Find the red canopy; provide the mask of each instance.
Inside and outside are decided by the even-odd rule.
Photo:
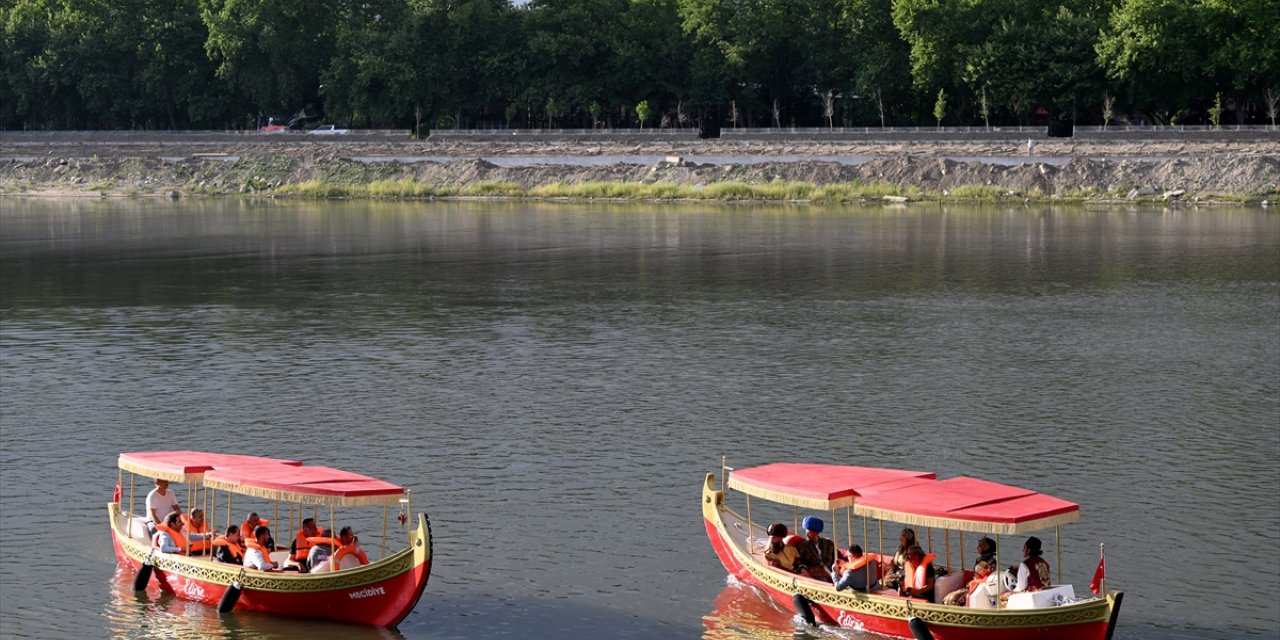
[[[1025,489],[968,477],[958,477],[945,480],[921,483],[875,494],[859,500],[854,510],[857,514],[884,520],[931,527],[1000,534],[1023,533],[1080,520],[1079,506],[1071,502]]]
[[[728,487],[775,502],[807,508],[829,510],[850,506],[870,495],[923,482],[932,482],[936,475],[930,472],[836,465],[780,463],[733,471],[729,476]]]
[[[226,490],[257,497],[310,504],[323,504],[335,506],[395,505],[406,493],[402,487],[374,478],[351,472],[320,466],[275,466],[234,467],[210,471],[204,474],[203,484],[209,488]]]
[[[121,453],[117,462],[120,469],[154,478],[184,483],[199,482],[204,473],[216,469],[236,467],[272,465],[285,465],[297,468],[303,464],[299,461],[244,455],[211,453],[192,451],[162,451],[158,452],[137,452]]]

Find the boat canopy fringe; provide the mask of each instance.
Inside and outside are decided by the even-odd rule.
[[[924,527],[994,534],[1019,534],[1037,531],[1055,526],[1079,521],[1081,516],[1079,511],[1075,511],[1038,519],[1019,522],[992,522],[923,515],[867,506],[859,503],[854,510],[855,514],[870,518]]]
[[[306,504],[337,506],[367,506],[374,505],[397,506],[404,493],[372,495],[328,495],[276,488],[248,486],[236,481],[204,476],[204,486],[211,489],[226,490],[237,494],[266,499]]]
[[[734,476],[730,475],[728,487],[749,495],[773,502],[802,508],[826,511],[854,506],[856,497],[852,495],[835,499],[814,498],[762,488],[755,485],[743,482],[735,482]]]

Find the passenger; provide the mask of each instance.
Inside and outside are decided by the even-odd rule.
[[[899,594],[906,597],[913,597],[932,601],[934,596],[936,575],[932,564],[933,554],[926,555],[922,548],[918,545],[913,545],[907,550],[904,570],[903,581],[899,588]]]
[[[271,535],[268,527],[260,525],[255,528],[253,538],[245,540],[248,549],[244,556],[243,566],[267,571],[278,571],[278,566],[270,558],[270,551],[269,542]]]
[[[767,530],[770,540],[764,555],[767,565],[795,573],[799,565],[799,553],[797,549],[785,543],[784,538],[789,531],[783,523],[774,523],[769,526]]]
[[[978,562],[987,562],[993,570],[996,565],[996,555],[997,549],[996,542],[988,537],[984,537],[977,543],[977,549],[978,557],[975,561],[975,571]]]
[[[163,553],[186,554],[189,536],[183,534],[183,521],[179,512],[171,512],[164,522],[157,525],[157,533],[153,535],[152,546],[159,549]],[[188,534],[193,539],[208,539],[208,533]]]
[[[824,522],[819,518],[807,515],[801,523],[805,531],[805,539],[799,543],[798,548],[804,573],[815,579],[826,581],[831,579],[830,568],[836,560],[836,546],[833,540],[819,536],[824,528]]]
[[[151,535],[157,532],[156,523],[164,523],[169,514],[174,512],[181,513],[181,508],[175,494],[169,490],[169,480],[157,478],[155,482],[155,488],[149,492],[146,499],[147,519],[146,524]]]
[[[182,514],[181,516],[187,536],[192,539],[190,549],[190,555],[202,555],[208,552],[211,547],[211,534],[210,529],[204,517],[204,511],[200,508],[195,508],[189,514]],[[204,539],[197,540],[193,534],[205,534]]]
[[[319,535],[314,518],[305,518],[302,522],[302,527],[296,535],[294,540],[291,544],[290,551],[290,560],[297,564],[305,572],[309,567],[307,562],[312,544],[309,539]]]
[[[974,576],[965,587],[953,591],[944,597],[943,604],[955,606],[966,606],[971,595],[981,586],[990,582],[989,578],[992,575],[994,564],[980,559],[974,566]]]
[[[896,589],[902,584],[902,580],[907,559],[907,551],[913,546],[917,545],[916,536],[914,530],[910,528],[904,528],[900,535],[900,544],[894,556],[892,564],[890,568],[890,574],[885,580],[887,587]]]
[[[332,537],[332,532],[330,528],[326,528],[321,531],[319,536],[307,539],[310,545],[309,553],[306,564],[308,571],[314,570],[331,557],[334,551],[339,546],[340,541]]]
[[[847,559],[838,560],[833,567],[832,579],[838,592],[849,587],[857,591],[865,591],[879,587],[878,577],[872,571],[878,573],[879,555],[875,553],[865,553],[860,545],[854,544],[849,548]]]
[[[1018,592],[1040,591],[1051,587],[1051,573],[1049,563],[1041,557],[1041,550],[1042,544],[1039,538],[1031,535],[1023,546],[1024,559],[1017,567],[1017,581],[1013,591]]]
[[[211,543],[214,550],[214,558],[221,562],[243,566],[244,560],[243,540],[238,526],[230,525],[224,535],[216,537]]]
[[[981,566],[986,569],[986,575],[990,574],[996,565],[995,558],[996,545],[995,541],[988,537],[983,537],[978,541],[976,550],[978,555],[973,570],[976,576]],[[955,590],[945,595],[942,603],[960,606],[965,606],[968,595],[972,592],[974,587],[971,581],[968,587]]]
[[[256,512],[251,512],[246,520],[241,526],[241,535],[246,541],[255,539],[257,527],[262,526],[269,526],[270,520],[260,518]],[[274,551],[276,548],[272,537],[269,541],[269,551]]]
[[[354,556],[359,562],[360,566],[367,565],[369,562],[367,555],[359,545],[358,537],[354,535],[351,527],[347,526],[342,528],[339,533],[339,542],[340,546],[331,558],[331,565],[334,570],[342,569],[342,560],[348,556]]]

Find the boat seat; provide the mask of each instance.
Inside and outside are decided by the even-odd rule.
[[[130,537],[141,542],[148,543],[152,541],[146,525],[146,518],[136,516],[132,518],[131,530],[127,525],[126,530],[131,532]]]
[[[964,572],[949,574],[936,578],[933,603],[941,604],[946,595],[965,586],[967,583],[964,578]]]

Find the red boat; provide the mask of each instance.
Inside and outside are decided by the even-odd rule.
[[[833,465],[776,463],[737,471],[722,464],[719,488],[714,474],[707,474],[703,488],[703,518],[712,546],[729,573],[810,621],[895,637],[942,640],[1109,640],[1113,634],[1123,594],[1098,585],[1098,596],[1088,588],[1078,595],[1070,584],[1037,592],[1009,593],[1000,580],[993,580],[991,597],[971,606],[955,606],[940,603],[947,592],[968,585],[973,573],[966,565],[964,532],[993,535],[999,552],[1002,537],[1062,527],[1081,518],[1078,504],[1024,489],[967,477],[940,480],[930,472]],[[801,516],[810,513],[831,520],[830,537],[843,549],[857,542],[867,550],[891,559],[896,549],[898,528],[889,529],[893,546],[885,553],[885,522],[916,526],[919,544],[935,557],[938,577],[934,601],[899,595],[898,591],[874,585],[870,590],[837,590],[830,580],[819,580],[766,564],[762,543],[769,540],[762,517],[795,522],[792,532],[799,528]],[[726,504],[735,491],[745,495],[745,516]],[[1052,583],[1061,584],[1061,547],[1058,535],[1057,575]],[[1022,561],[1006,554],[1005,565]],[[1103,578],[1101,561],[1095,579]],[[860,516],[861,526],[855,527],[854,515]],[[752,503],[753,496],[770,504]],[[994,566],[1004,566],[998,554]]]
[[[183,451],[121,453],[116,498],[108,505],[114,550],[120,564],[138,572],[134,588],[144,590],[152,579],[160,589],[184,598],[218,606],[220,611],[244,610],[315,619],[326,619],[394,628],[413,610],[427,584],[431,563],[431,532],[426,514],[416,514],[416,529],[410,526],[410,492],[401,487],[371,477],[321,466],[308,466],[296,461],[250,456]],[[337,532],[337,508],[380,507],[383,522],[381,556],[362,566],[321,573],[269,572],[218,562],[207,556],[163,553],[153,547],[143,517],[130,514],[145,513],[145,498],[134,504],[136,475],[188,485],[188,508],[203,507],[209,523],[241,524],[231,513],[235,494],[274,502],[273,522],[288,524],[272,528],[279,540],[291,540],[306,515]],[[389,539],[388,515],[393,507],[397,513],[394,535]],[[289,551],[272,552],[272,559],[284,564]],[[397,550],[387,551],[392,537],[406,544]],[[119,496],[128,471],[126,505]],[[280,521],[280,507],[284,506],[286,521]]]

